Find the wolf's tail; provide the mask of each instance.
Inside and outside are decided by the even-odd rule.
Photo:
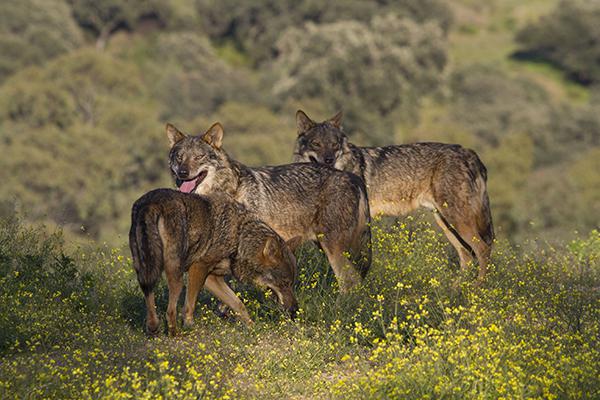
[[[129,242],[133,260],[133,265],[136,271],[139,284],[145,295],[148,295],[154,288],[160,278],[163,268],[163,244],[159,233],[158,226],[160,215],[157,211],[151,207],[146,207],[142,204],[136,202],[133,207],[132,212],[132,223],[129,235]]]
[[[478,227],[479,233],[485,243],[491,246],[493,242],[495,236],[492,219],[490,207],[488,194],[485,188],[482,194],[482,211],[478,220]]]
[[[359,205],[359,210],[357,226],[357,242],[354,247],[356,254],[352,254],[352,261],[363,279],[365,277],[371,267],[372,257],[371,232],[371,223],[369,206],[365,188],[360,190]]]
[[[475,171],[475,184],[476,190],[479,196],[478,203],[479,212],[476,213],[478,233],[486,244],[491,246],[495,237],[492,220],[489,198],[487,191],[487,169],[475,152],[472,152],[474,156],[474,164],[472,167]]]

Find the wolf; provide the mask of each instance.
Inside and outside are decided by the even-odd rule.
[[[164,271],[168,282],[169,298],[167,313],[168,334],[175,336],[176,332],[176,307],[183,285],[184,272],[189,271],[187,288],[183,313],[184,326],[192,326],[194,309],[199,290],[204,287],[238,314],[246,324],[253,324],[242,302],[224,281],[224,276],[230,274],[239,280],[272,290],[283,305],[293,317],[298,307],[293,288],[296,275],[296,263],[292,250],[300,243],[297,237],[287,243],[269,227],[228,196],[224,195],[200,196],[186,194],[170,189],[156,189],[145,194],[136,201],[132,208],[132,221],[129,236],[129,244],[137,277],[145,298],[147,313],[146,327],[149,335],[158,334],[159,322],[156,310],[153,290]]]
[[[458,253],[461,269],[465,269],[469,261],[476,258],[479,264],[479,282],[485,278],[494,236],[490,204],[487,192],[487,169],[475,152],[456,144],[432,143],[419,143],[378,147],[359,147],[350,143],[341,126],[342,118],[341,112],[328,120],[318,123],[309,118],[302,110],[298,110],[296,116],[298,132],[294,153],[294,162],[313,162],[356,174],[362,178],[366,184],[370,206],[371,216],[379,215],[400,216],[420,207],[433,210],[436,221]]]
[[[286,240],[298,236],[304,241],[317,241],[327,257],[339,284],[340,292],[345,293],[361,281],[371,265],[371,242],[370,215],[366,190],[363,182],[358,176],[322,165],[307,163],[251,168],[231,158],[222,147],[224,132],[222,125],[216,122],[205,133],[195,136],[184,134],[171,124],[167,124],[166,131],[171,147],[169,155],[170,170],[180,191],[188,193],[205,194],[221,192],[226,193],[245,206]]]

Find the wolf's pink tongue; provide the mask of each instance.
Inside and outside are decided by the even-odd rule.
[[[187,193],[191,193],[194,189],[196,185],[196,182],[198,178],[188,181],[184,181],[179,187],[179,190],[182,192]]]

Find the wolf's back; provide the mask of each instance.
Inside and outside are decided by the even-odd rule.
[[[161,214],[159,209],[145,201],[144,196],[134,204],[132,211],[132,222],[129,234],[129,242],[133,260],[133,264],[136,271],[139,283],[144,293],[147,294],[153,289],[160,278],[163,268],[163,246],[158,227],[159,221]]]

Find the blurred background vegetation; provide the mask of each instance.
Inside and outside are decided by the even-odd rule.
[[[289,163],[295,137],[294,111],[300,107],[319,120],[344,109],[346,131],[358,145],[376,145],[430,140],[460,143],[477,150],[488,167],[490,195],[498,234],[516,243],[531,236],[553,241],[600,226],[600,56],[600,0],[487,0],[379,0],[375,1],[259,0],[25,0],[0,2],[0,216],[18,211],[31,221],[43,221],[50,227],[63,226],[70,239],[104,241],[116,246],[125,243],[131,204],[141,193],[156,187],[172,186],[167,166],[167,144],[163,123],[171,121],[190,133],[200,133],[218,119],[226,128],[225,148],[236,158],[251,165]]]

